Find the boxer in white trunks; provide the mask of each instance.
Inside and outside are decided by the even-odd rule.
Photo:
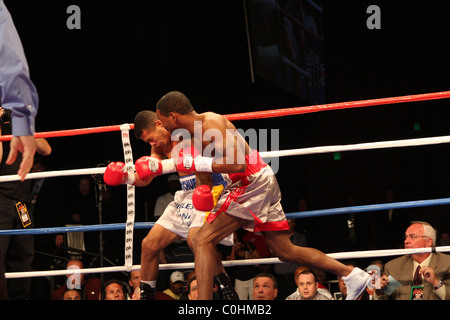
[[[169,245],[180,238],[186,240],[191,227],[198,229],[205,220],[205,212],[197,211],[194,207],[192,201],[192,194],[196,186],[196,175],[180,173],[180,180],[182,190],[175,192],[174,199],[166,208],[161,216],[156,222],[142,242],[141,269],[141,300],[149,300],[154,299],[156,285],[159,269],[159,258],[162,251]],[[170,156],[173,148],[179,142],[171,140],[171,134],[165,129],[157,118],[155,112],[149,111],[140,111],[134,119],[136,137],[151,145],[151,157],[163,160]],[[136,186],[148,186],[155,176],[142,179],[135,173],[131,174],[126,171],[124,162],[113,162],[107,165],[104,176],[104,180],[108,185],[115,186],[123,184],[132,184]],[[235,292],[220,260],[216,259],[217,264],[216,281],[219,286],[222,299],[238,299]],[[202,180],[211,186],[216,195],[214,202],[218,200],[226,183],[221,174],[212,175],[211,181]],[[233,245],[232,235],[222,239],[221,244],[229,246]],[[148,163],[148,157],[142,157],[136,161],[136,167],[139,167],[140,163],[144,162]]]
[[[215,266],[214,249],[216,244],[226,236],[242,227],[251,230],[260,230],[264,235],[267,243],[273,254],[283,261],[292,262],[311,267],[315,267],[342,277],[346,284],[349,292],[346,299],[353,300],[359,296],[371,280],[371,276],[360,269],[347,266],[316,249],[296,246],[291,243],[288,236],[286,219],[280,203],[281,196],[277,181],[272,171],[239,134],[231,134],[236,132],[234,125],[224,117],[213,112],[196,113],[188,98],[180,92],[173,91],[168,93],[159,100],[156,107],[158,118],[169,132],[179,129],[187,130],[195,139],[194,129],[196,122],[201,124],[201,141],[193,143],[201,146],[203,152],[206,148],[215,150],[216,157],[204,157],[200,155],[185,155],[185,149],[174,162],[177,172],[196,172],[197,177],[203,176],[206,172],[227,173],[231,183],[224,191],[229,194],[225,199],[221,198],[219,202],[207,219],[209,223],[204,223],[198,231],[189,235],[194,251],[196,271],[200,300],[211,300]],[[193,201],[196,208],[206,211],[211,208],[211,193],[201,185],[193,194]],[[221,131],[222,139],[204,140],[204,133],[211,129]],[[233,155],[234,161],[230,161],[229,154]]]

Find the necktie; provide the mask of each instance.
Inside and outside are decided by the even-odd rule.
[[[419,273],[419,271],[421,267],[420,265],[418,266],[417,266],[414,276],[413,282],[413,286],[421,286],[422,284],[422,277]]]

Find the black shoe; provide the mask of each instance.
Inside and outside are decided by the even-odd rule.
[[[155,288],[153,288],[148,284],[141,282],[140,283],[140,300],[154,300],[155,292]]]
[[[239,300],[239,298],[230,279],[227,274],[223,273],[221,273],[215,277],[215,281],[218,286],[220,291],[219,290],[221,300]]]

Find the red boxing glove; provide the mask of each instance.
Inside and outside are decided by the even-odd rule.
[[[135,180],[134,173],[127,172],[125,164],[122,162],[112,162],[108,164],[108,165],[105,171],[103,178],[106,184],[112,186],[117,186],[123,184],[134,184]]]
[[[135,164],[135,168],[138,175],[140,179],[145,180],[151,177],[157,176],[163,174],[175,172],[176,168],[173,159],[168,159],[162,160],[147,156],[145,156],[138,159]]]
[[[182,173],[205,172],[213,172],[212,168],[213,158],[202,157],[194,147],[189,147],[181,150],[177,159],[176,168],[178,172]]]
[[[193,204],[194,206],[197,210],[206,212],[211,211],[214,207],[214,199],[209,186],[205,185],[199,185],[194,191],[192,197]]]

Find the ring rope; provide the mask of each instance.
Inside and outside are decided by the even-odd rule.
[[[72,232],[79,232],[102,231],[107,231],[122,230],[126,228],[126,223],[113,223],[109,224],[82,225],[73,226],[42,228],[20,229],[0,230],[0,236],[5,235],[22,235],[26,234],[30,235],[53,234],[65,233]],[[135,229],[148,229],[152,227],[156,223],[152,222],[135,222],[134,225]]]
[[[363,143],[344,145],[339,145],[315,147],[296,149],[278,151],[260,152],[261,157],[265,158],[276,157],[305,155],[336,152],[353,151],[369,150],[386,148],[409,147],[431,145],[449,143],[450,141],[450,136],[438,136],[436,137],[408,139],[387,141]]]
[[[422,146],[438,144],[450,143],[450,136],[438,136],[436,137],[409,139],[387,141],[363,143],[344,145],[323,146],[275,151],[260,152],[261,157],[266,158],[305,155],[336,152],[370,150],[386,148],[408,147],[415,146]],[[63,176],[69,176],[91,174],[103,174],[106,168],[107,167],[95,167],[97,168],[92,168],[68,170],[46,171],[43,172],[29,173],[25,179],[36,179]],[[12,175],[4,175],[0,176],[0,182],[18,181],[21,178],[16,174]]]
[[[95,167],[97,168],[76,169],[66,170],[46,171],[40,172],[28,173],[25,179],[37,179],[55,177],[71,176],[86,175],[104,174],[106,167]],[[0,176],[0,182],[4,182],[17,181],[21,178],[16,174],[12,175],[4,175]]]
[[[394,97],[343,102],[318,105],[287,108],[250,112],[223,115],[230,121],[259,119],[312,113],[322,111],[339,110],[353,108],[373,106],[411,102],[415,102],[450,98],[450,91],[421,94],[400,96]],[[120,130],[121,125],[106,126],[89,128],[62,130],[35,133],[35,138],[42,138],[63,137],[105,132],[118,131]],[[11,141],[12,135],[0,136],[0,141]],[[134,129],[134,124],[130,124],[130,129]]]
[[[249,112],[224,115],[229,121],[257,119],[305,114],[323,111],[338,110],[353,108],[393,104],[431,100],[450,98],[450,91],[442,91],[444,92],[439,92],[423,94],[410,95],[386,98],[372,99],[346,102],[309,106],[289,108],[278,109],[263,111]]]
[[[122,125],[109,125],[111,126],[106,126],[87,128],[72,129],[62,130],[43,132],[35,132],[35,138],[44,138],[63,137],[83,135],[89,134],[100,133],[108,132],[119,131]],[[0,141],[10,141],[13,136],[11,135],[4,135],[0,137]],[[134,128],[134,124],[130,125],[132,130]]]
[[[443,198],[441,199],[424,200],[414,201],[408,201],[392,203],[380,204],[367,205],[347,207],[327,209],[317,210],[313,210],[301,212],[290,213],[286,214],[287,217],[295,219],[297,218],[316,217],[322,216],[342,214],[349,213],[357,213],[377,211],[382,211],[392,209],[401,209],[421,207],[431,206],[450,205],[450,198]]]
[[[403,249],[372,250],[362,251],[344,252],[327,254],[326,255],[337,260],[341,260],[359,258],[368,258],[383,257],[410,254],[419,253],[444,252],[450,252],[450,246],[440,246],[442,247]],[[129,272],[133,270],[140,270],[140,265],[134,265],[130,266],[120,266],[96,268],[92,268],[65,270],[36,271],[24,272],[13,272],[5,273],[5,277],[8,279],[15,278],[36,277],[57,276],[75,274],[75,273],[80,274],[107,272],[116,272],[125,271]],[[239,266],[261,264],[276,264],[285,263],[277,258],[261,258],[257,259],[235,260],[228,260],[222,261],[223,267]],[[158,269],[163,270],[186,269],[194,269],[195,265],[193,261],[186,263],[180,263],[160,264]]]
[[[383,211],[391,209],[402,209],[422,207],[431,206],[450,205],[450,198],[444,198],[440,199],[425,200],[413,201],[408,201],[391,203],[356,206],[336,208],[287,213],[285,214],[287,219],[294,219],[305,218],[352,213],[358,213],[379,211]],[[105,224],[78,226],[43,228],[22,229],[0,230],[0,236],[5,235],[34,234],[32,235],[45,234],[51,234],[69,232],[76,232],[103,231],[122,230],[127,225],[124,223],[115,223],[111,224]],[[147,229],[153,227],[154,222],[135,222],[134,227],[137,229]]]

